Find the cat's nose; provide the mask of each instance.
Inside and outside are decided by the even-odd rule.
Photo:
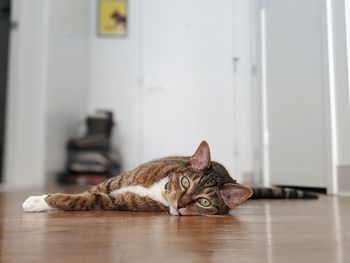
[[[177,207],[178,209],[186,207],[188,204],[192,202],[192,200],[191,196],[185,195],[183,196],[178,200]]]
[[[185,205],[180,199],[177,204],[177,209],[180,209],[185,207]]]

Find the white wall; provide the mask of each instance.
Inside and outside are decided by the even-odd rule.
[[[4,172],[5,184],[9,186],[36,186],[44,184],[48,173],[57,171],[63,168],[65,155],[64,145],[68,138],[74,134],[74,124],[82,118],[85,108],[86,52],[87,28],[86,16],[87,10],[86,1],[50,0],[15,0],[13,4],[12,19],[19,22],[19,28],[11,33],[11,47],[10,70],[6,128],[5,165]]]
[[[51,0],[49,7],[48,39],[47,56],[46,107],[45,128],[45,171],[50,176],[55,175],[64,168],[66,157],[65,146],[69,137],[76,136],[79,128],[79,124],[84,120],[87,107],[87,93],[88,33],[88,22],[89,6],[87,0]]]
[[[138,124],[139,122],[138,102],[139,59],[140,36],[139,27],[139,1],[129,1],[129,14],[128,21],[129,29],[127,37],[113,38],[101,37],[97,36],[96,26],[97,24],[97,0],[90,0],[90,11],[89,52],[88,87],[88,108],[90,112],[98,108],[106,108],[114,110],[116,123],[113,141],[118,145],[124,159],[124,169],[130,169],[136,166],[139,161],[138,149],[139,141]]]

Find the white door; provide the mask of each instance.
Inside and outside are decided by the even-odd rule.
[[[169,155],[191,155],[202,140],[207,140],[212,150],[213,159],[220,161],[227,167],[233,177],[238,177],[232,174],[234,167],[234,117],[233,62],[233,5],[232,0],[148,0],[143,3],[143,61],[142,65],[143,79],[143,100],[142,155],[142,161]]]
[[[266,73],[267,109],[267,126],[269,137],[269,158],[270,180],[271,184],[312,187],[326,187],[328,166],[327,151],[327,107],[326,103],[327,79],[325,48],[326,39],[324,17],[325,11],[323,1],[315,0],[304,1],[300,0],[295,1],[285,0],[268,0],[266,6]]]

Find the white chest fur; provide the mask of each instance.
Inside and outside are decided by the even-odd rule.
[[[159,202],[168,207],[169,205],[168,201],[163,197],[162,192],[164,191],[166,183],[168,182],[168,177],[166,177],[150,186],[151,187],[146,187],[138,185],[128,186],[116,190],[111,193],[112,196],[120,194],[127,193],[127,192],[136,194],[143,197],[147,197]]]

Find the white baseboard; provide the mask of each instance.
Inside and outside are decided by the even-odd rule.
[[[346,192],[340,191],[342,192],[339,192],[335,195],[340,196],[350,197],[350,192]]]

